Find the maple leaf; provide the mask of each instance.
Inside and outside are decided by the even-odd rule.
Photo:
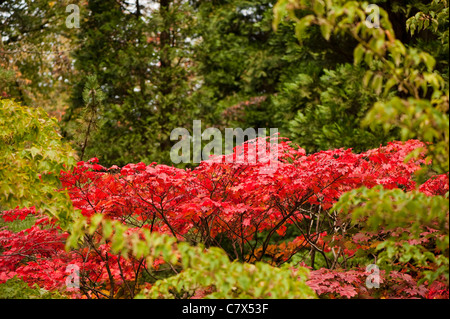
[[[343,286],[338,289],[337,288],[337,293],[344,297],[350,298],[355,296],[357,295],[357,291],[356,290],[353,286],[348,285],[344,285],[346,286]]]

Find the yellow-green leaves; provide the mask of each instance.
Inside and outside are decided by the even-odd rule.
[[[213,298],[316,298],[316,294],[306,283],[308,275],[308,270],[304,268],[294,270],[287,267],[276,268],[262,262],[251,264],[230,261],[227,255],[222,249],[215,247],[206,248],[202,245],[192,246],[185,242],[179,242],[173,237],[155,232],[151,233],[146,229],[134,229],[127,226],[118,221],[105,219],[100,213],[88,219],[80,217],[74,225],[72,233],[67,242],[67,249],[74,248],[85,234],[90,236],[97,235],[102,236],[102,239],[111,243],[112,253],[119,254],[125,258],[133,257],[146,259],[147,265],[152,265],[155,260],[161,259],[173,265],[180,265],[183,269],[177,275],[158,281],[150,289],[142,291],[136,298],[172,298],[192,295],[197,292],[212,290],[206,297]]]
[[[62,186],[59,178],[61,170],[70,169],[75,163],[74,153],[68,144],[62,143],[55,120],[51,118],[40,108],[29,108],[21,105],[11,100],[0,100],[0,205],[7,208],[34,206],[41,211],[59,219],[62,227],[67,228],[70,222],[70,214],[73,210],[71,202],[67,194],[58,191]]]
[[[154,259],[162,257],[165,260],[173,263],[177,262],[177,255],[173,253],[174,247],[173,247],[177,240],[172,237],[155,233],[151,233],[148,229],[133,229],[119,221],[107,219],[103,214],[96,214],[88,218],[79,215],[73,225],[69,238],[66,243],[66,249],[76,248],[81,241],[84,235],[95,236],[93,235],[101,236],[102,241],[108,241],[111,245],[111,253],[118,254],[126,258],[130,254],[137,258],[149,257],[148,261],[153,262]]]
[[[415,47],[407,47],[395,37],[387,12],[377,6],[375,12],[368,12],[368,8],[375,8],[366,2],[338,1],[331,3],[320,1],[307,2],[298,0],[296,1],[281,1],[274,9],[276,14],[279,9],[282,15],[289,15],[296,24],[296,34],[300,42],[309,25],[318,24],[325,39],[329,39],[331,31],[348,33],[359,43],[354,50],[354,66],[367,66],[367,72],[363,78],[363,85],[372,89],[379,99],[368,113],[362,124],[373,128],[377,125],[382,125],[386,131],[396,127],[400,129],[402,139],[416,138],[434,144],[428,149],[436,170],[440,173],[449,172],[448,155],[448,132],[449,128],[448,109],[448,86],[442,76],[434,70],[437,62],[432,55]],[[409,19],[407,24],[412,31],[427,28],[438,12],[448,11],[448,2],[434,1],[430,6],[430,14],[417,13],[415,17]],[[299,19],[293,13],[294,8],[301,8],[313,13]],[[377,27],[372,23],[365,23],[373,14],[377,14],[380,23]],[[393,90],[398,96],[388,99]]]
[[[191,296],[197,292],[203,293],[212,289],[212,293],[207,293],[206,298],[220,299],[252,298],[250,299],[269,298],[279,299],[294,298],[307,299],[316,298],[316,293],[306,284],[308,269],[300,268],[297,273],[286,267],[277,268],[261,262],[254,264],[231,262],[222,250],[214,247],[206,250],[200,247],[192,247],[185,243],[179,245],[184,270],[177,275],[163,280],[157,281],[151,289],[142,291],[138,298],[172,298],[179,297],[186,293]]]
[[[370,189],[364,187],[344,193],[333,208],[339,212],[343,218],[351,217],[352,222],[364,230],[373,231],[390,231],[397,231],[401,236],[389,236],[375,247],[379,251],[377,264],[382,264],[384,269],[391,268],[394,261],[402,263],[412,263],[421,267],[425,266],[429,269],[437,269],[433,271],[427,271],[423,273],[425,279],[430,283],[442,274],[448,279],[449,205],[448,197],[438,196],[429,196],[417,191],[405,192],[400,189],[384,189],[381,185]],[[433,229],[433,236],[437,249],[443,254],[439,254],[421,244],[424,239],[425,229]],[[409,240],[416,241],[410,245]],[[437,272],[437,276],[432,274]]]
[[[410,32],[412,36],[416,33],[418,33],[423,30],[429,30],[433,32],[438,32],[440,26],[448,25],[448,18],[449,12],[448,5],[448,1],[444,0],[434,0],[428,7],[426,12],[419,11],[413,16],[409,18],[406,22],[406,27]]]
[[[428,148],[429,153],[433,160],[433,168],[439,173],[443,173],[448,172],[449,168],[448,154],[449,150],[449,119],[447,114],[439,109],[448,109],[448,101],[446,106],[440,98],[434,101],[423,99],[417,99],[411,98],[404,100],[399,97],[395,97],[389,100],[377,102],[368,113],[366,117],[363,121],[363,125],[372,125],[376,123],[381,123],[386,131],[393,127],[399,127],[401,130],[402,140],[417,138],[423,141],[432,143]]]
[[[411,223],[417,230],[419,226],[430,225],[436,226],[436,221],[443,231],[448,230],[448,218],[449,204],[448,199],[441,196],[428,196],[420,192],[405,192],[400,189],[384,189],[381,185],[370,189],[363,187],[343,194],[335,205],[333,209],[338,211],[345,215],[350,214],[354,223],[367,218],[366,227],[377,230],[381,227],[391,228],[400,227],[411,227]]]
[[[312,23],[315,19],[315,16],[313,15],[308,15],[298,20],[295,26],[295,32],[297,39],[301,42],[305,32],[306,32],[306,30]]]
[[[274,11],[273,28],[276,32],[278,26],[283,18],[287,15],[287,11],[286,7],[287,7],[289,1],[287,0],[279,0],[274,7]]]
[[[359,65],[363,60],[363,57],[366,51],[363,45],[364,44],[358,44],[355,49],[354,52],[354,63],[355,65]]]

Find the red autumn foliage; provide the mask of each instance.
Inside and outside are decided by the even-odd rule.
[[[400,299],[423,298],[427,296],[428,289],[422,284],[418,286],[417,282],[408,274],[396,271],[392,271],[387,273],[383,270],[380,271],[378,280],[379,288],[369,287],[365,283],[370,274],[363,269],[341,270],[331,270],[322,268],[322,269],[312,271],[307,284],[314,289],[319,296],[325,296],[328,298],[345,298],[372,299],[374,294],[378,298],[387,298],[391,297]]]
[[[96,158],[78,164],[71,172],[62,172],[61,178],[64,188],[68,191],[74,206],[87,218],[99,213],[110,219],[120,221],[132,227],[132,231],[143,229],[166,234],[194,243],[223,247],[232,259],[250,262],[270,259],[271,264],[279,265],[288,261],[300,250],[305,249],[327,256],[339,241],[339,236],[335,232],[337,217],[328,211],[344,192],[363,186],[370,187],[381,185],[387,189],[398,188],[409,191],[417,188],[413,173],[425,165],[424,152],[418,159],[403,161],[410,152],[425,145],[419,141],[393,142],[383,147],[356,154],[349,149],[336,149],[307,155],[304,150],[284,139],[276,145],[276,153],[268,140],[248,142],[236,148],[234,154],[212,158],[193,169],[180,169],[163,165],[140,163],[108,168],[101,166]],[[61,231],[55,223],[31,208],[3,212],[2,217],[6,223],[33,214],[38,218],[34,226],[15,234],[6,229],[0,230],[0,283],[15,276],[50,290],[65,290],[66,265],[76,265],[80,268],[81,292],[74,297],[103,298],[123,296],[132,297],[138,292],[144,270],[157,270],[164,261],[158,260],[152,265],[147,265],[144,259],[125,259],[111,253],[109,243],[102,242],[100,235],[86,236],[84,244],[78,249],[66,252],[63,247],[68,234]],[[309,282],[319,295],[326,294],[331,297],[364,297],[369,293],[362,288],[367,274],[361,270],[337,270],[321,269],[313,271]],[[413,286],[414,279],[406,274],[392,273],[383,280],[399,285],[389,288],[393,297],[433,297],[446,295],[441,285],[428,289]],[[359,233],[354,236],[352,245],[342,244],[344,254],[350,258],[358,249],[368,249],[376,240],[377,234]],[[434,177],[418,188],[429,196],[445,194],[448,190],[448,175]],[[293,240],[279,244],[289,230],[295,233]],[[333,237],[333,242],[325,240],[327,235]],[[322,227],[311,226],[315,220]]]

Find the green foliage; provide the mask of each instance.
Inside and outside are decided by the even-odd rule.
[[[78,4],[82,1],[63,0],[57,1],[38,0],[28,1],[5,0],[0,3],[0,93],[9,98],[13,98],[31,107],[42,107],[46,112],[58,115],[62,112],[70,89],[68,81],[72,76],[72,68],[70,56],[70,51],[72,47],[72,38],[76,33],[76,29],[68,29],[65,24],[68,14],[65,10],[68,4]],[[1,81],[6,72],[8,76],[8,81]]]
[[[80,159],[83,160],[90,136],[96,131],[99,125],[99,115],[102,110],[102,104],[106,97],[103,91],[101,90],[95,75],[89,75],[86,80],[86,85],[82,95],[85,104],[85,108],[80,121],[80,130],[82,134],[80,134],[80,139],[82,139],[78,142],[80,149]]]
[[[416,0],[409,0],[401,3],[376,0],[370,2],[380,5],[382,17],[390,16],[392,21],[382,18],[382,29],[390,32],[366,42],[369,34],[382,34],[381,29],[367,30],[364,25],[366,3],[352,4],[345,1],[285,1],[265,0],[251,1],[239,0],[190,2],[174,0],[148,2],[159,6],[150,8],[148,4],[136,7],[125,1],[38,1],[29,2],[3,1],[0,6],[1,34],[0,85],[5,93],[32,106],[38,105],[60,117],[66,107],[68,94],[72,97],[63,125],[63,136],[74,143],[82,157],[98,157],[107,165],[144,161],[169,163],[170,131],[176,127],[190,128],[193,119],[201,119],[206,126],[225,127],[277,127],[282,134],[304,146],[311,152],[335,147],[352,147],[356,150],[366,149],[397,138],[393,124],[387,133],[374,128],[359,126],[374,97],[385,103],[393,94],[401,97],[411,87],[403,83],[398,74],[404,74],[411,81],[420,81],[423,65],[409,75],[403,69],[412,63],[431,65],[448,83],[448,1],[435,0],[428,3]],[[97,74],[98,83],[105,94],[104,107],[98,114],[98,129],[91,133],[87,144],[80,140],[79,121],[90,122],[83,99],[83,93],[90,74]],[[66,16],[65,8],[71,2],[80,6],[81,20],[80,29],[68,29],[64,24]],[[394,68],[376,62],[385,49],[387,61],[404,61]],[[436,80],[427,79],[420,86],[421,91]],[[384,41],[394,35],[399,41]],[[360,72],[366,67],[368,72],[365,77]],[[347,32],[350,25],[356,26],[352,32]],[[342,91],[335,86],[346,84]],[[357,64],[353,69],[348,64],[353,62]],[[359,46],[358,38],[366,41]],[[423,53],[416,55],[416,48]]]
[[[111,241],[112,253],[118,253],[125,258],[132,256],[139,258],[146,258],[147,264],[152,264],[155,259],[161,258],[169,264],[182,266],[182,271],[176,275],[168,278],[156,281],[151,289],[145,289],[135,298],[169,298],[190,297],[198,292],[211,298],[315,298],[316,296],[312,289],[306,285],[308,270],[300,267],[295,272],[287,267],[276,268],[262,262],[251,264],[230,261],[227,255],[222,249],[215,247],[205,249],[202,245],[192,246],[185,242],[178,242],[174,237],[156,233],[151,233],[146,229],[141,229],[139,234],[135,232],[128,232],[129,228],[118,221],[113,221],[106,219],[100,213],[92,217],[89,222],[83,218],[78,219],[67,242],[67,248],[76,247],[80,239],[86,234],[93,235],[96,231],[105,240]]]
[[[15,277],[8,280],[4,283],[0,285],[0,299],[64,299],[66,298],[56,291],[47,291],[41,288],[35,284],[33,287],[31,287],[21,279]]]
[[[142,292],[136,298],[174,298],[181,295],[191,296],[200,291],[213,291],[205,297],[215,299],[219,298],[232,299],[242,298],[247,299],[267,298],[282,299],[290,298],[309,299],[316,297],[315,293],[305,284],[308,272],[306,268],[300,268],[297,273],[286,267],[276,268],[260,261],[254,264],[235,262],[230,262],[225,252],[218,248],[212,247],[205,252],[199,247],[192,247],[186,244],[180,245],[179,249],[181,253],[184,270],[177,275],[156,282],[152,288]]]
[[[372,129],[362,128],[360,124],[373,104],[377,99],[376,93],[363,85],[362,80],[365,73],[362,69],[349,64],[344,64],[333,70],[326,70],[317,82],[304,73],[299,75],[299,82],[289,83],[294,87],[289,87],[275,99],[281,103],[288,104],[298,103],[300,109],[295,117],[289,124],[289,130],[294,141],[303,147],[309,152],[343,147],[352,149],[357,153],[368,149],[377,147],[386,141],[395,139],[397,133],[393,130],[383,132],[382,127],[374,125]],[[305,96],[302,100],[291,97],[286,97],[286,93]]]
[[[353,222],[363,219],[367,216],[366,225],[369,229],[374,230],[380,227],[384,227],[390,229],[397,227],[409,227],[414,231],[420,231],[422,226],[430,226],[448,232],[448,221],[449,203],[448,198],[441,196],[428,196],[421,192],[405,192],[400,189],[383,189],[380,185],[369,189],[364,187],[347,192],[340,197],[333,209],[343,212],[349,212]]]
[[[446,96],[441,96],[433,100],[411,98],[405,99],[395,97],[385,102],[377,102],[362,123],[373,126],[372,122],[382,124],[386,131],[397,126],[400,130],[402,139],[405,140],[412,138],[417,138],[424,141],[433,143],[428,148],[428,150],[433,162],[433,169],[438,173],[442,174],[449,171],[449,160],[448,156],[449,148],[449,120],[447,112],[448,108],[448,97],[445,103]]]
[[[205,97],[199,101],[206,112],[201,116],[208,124],[221,127],[262,128],[276,127],[285,136],[292,137],[289,124],[299,109],[304,109],[308,103],[317,97],[312,92],[325,68],[333,69],[340,63],[351,62],[352,55],[347,52],[348,38],[332,39],[329,43],[319,38],[320,31],[315,29],[307,40],[300,46],[293,35],[294,28],[292,23],[288,21],[281,22],[276,32],[272,29],[274,0],[247,1],[236,0],[213,3],[204,1],[198,7],[198,33],[202,40],[194,47],[199,74],[203,80],[203,84],[199,91]],[[307,86],[305,81],[312,85]]]
[[[390,230],[403,229],[403,236],[391,236],[377,245],[376,250],[379,251],[377,264],[386,269],[391,269],[397,261],[402,265],[409,263],[431,270],[424,270],[422,281],[428,280],[430,284],[442,274],[448,282],[449,276],[449,250],[448,246],[449,240],[449,203],[448,196],[428,196],[421,192],[405,192],[399,189],[387,190],[378,186],[371,189],[363,188],[353,190],[342,195],[333,208],[341,213],[343,221],[351,217],[352,222],[367,230],[376,231],[381,229]],[[425,244],[417,244],[413,245],[407,242],[416,239],[420,243],[421,235],[428,229],[433,229],[438,232],[433,233],[436,248],[439,253]]]
[[[346,34],[354,38],[358,43],[354,50],[354,65],[366,68],[366,72],[362,78],[362,82],[373,95],[378,96],[376,105],[368,111],[364,123],[366,127],[369,123],[372,129],[380,125],[384,126],[387,132],[400,126],[402,138],[419,138],[425,141],[435,143],[430,152],[433,156],[434,162],[438,172],[448,172],[448,161],[443,154],[448,154],[448,133],[448,86],[439,70],[435,70],[436,60],[432,55],[413,46],[407,46],[395,37],[395,32],[391,23],[388,18],[389,13],[380,7],[380,29],[366,26],[367,11],[368,2],[348,2],[344,1],[322,2],[314,2],[314,5],[306,1],[279,1],[275,9],[276,21],[281,21],[282,17],[287,16],[295,22],[297,36],[300,41],[306,37],[311,30],[310,26],[319,26],[323,37],[327,40],[331,36],[341,36]],[[310,15],[300,17],[293,12],[297,10],[312,10]],[[443,12],[449,9],[446,2],[442,2],[438,5]],[[441,19],[441,27],[448,30],[448,23]],[[418,105],[419,109],[412,107],[406,110],[405,105]],[[401,115],[406,113],[410,115],[408,121]],[[300,113],[298,122],[302,123],[302,117]],[[437,5],[435,0],[432,5]]]
[[[170,132],[177,127],[190,127],[195,109],[191,97],[198,83],[189,66],[191,61],[190,43],[187,39],[193,38],[192,29],[194,22],[189,5],[184,1],[161,1],[158,9],[144,9],[142,5],[132,9],[126,1],[94,1],[81,8],[81,17],[82,21],[76,42],[80,46],[74,53],[77,76],[71,103],[63,122],[64,136],[69,140],[76,141],[78,133],[77,119],[85,120],[83,92],[91,74],[95,74],[99,85],[105,96],[102,109],[98,113],[99,120],[97,130],[90,135],[88,145],[78,147],[85,158],[97,157],[107,165],[124,165],[131,162],[157,162],[166,164],[170,162],[169,151],[173,144],[170,140]]]
[[[0,65],[0,85],[3,87],[5,87],[14,80],[14,73],[12,70],[8,70],[3,68]]]
[[[448,83],[449,34],[449,13],[448,2],[445,0],[434,0],[429,3],[418,2],[415,6],[417,12],[406,21],[406,26],[411,35],[419,37],[417,44],[426,51],[433,55],[437,61],[437,67],[445,76]],[[430,39],[434,39],[434,41],[427,41],[424,39]]]
[[[401,84],[394,79],[388,80],[395,73],[378,60],[377,54],[382,54],[386,42],[379,39],[366,41],[371,33],[380,34],[380,28],[365,32],[364,24],[366,4],[357,10],[349,4],[349,17],[343,7],[345,1],[325,2],[279,1],[273,8],[274,1],[226,1],[214,3],[202,3],[199,7],[199,32],[203,40],[195,47],[198,70],[204,81],[200,91],[205,97],[204,110],[209,111],[203,116],[213,124],[225,127],[277,127],[281,133],[311,152],[333,148],[351,147],[358,152],[400,138],[398,126],[392,125],[385,131],[381,130],[383,121],[361,126],[363,120],[375,102],[382,102],[404,92]],[[436,55],[435,47],[442,51],[438,38],[418,35],[413,39],[407,37],[406,22],[409,13],[417,11],[421,6],[419,2],[412,0],[403,5],[381,1],[374,1],[380,5],[382,17],[395,16],[393,23],[383,18],[381,23],[387,26],[389,33],[383,37],[392,37],[396,34],[402,35],[405,47],[412,46],[412,53],[417,48],[427,47],[429,53],[418,53],[420,69],[426,64],[432,65],[431,55],[436,59],[436,70],[441,73],[448,71],[444,66],[445,52]],[[355,33],[343,31],[347,24],[355,26]],[[412,54],[410,59],[404,59],[405,65],[416,64]],[[359,46],[359,39],[368,42]],[[314,11],[320,19],[314,18]],[[445,23],[439,27],[445,29]],[[300,41],[295,41],[295,34]],[[410,78],[417,76],[417,71]]]
[[[380,28],[369,27],[365,24],[367,3],[337,1],[328,3],[316,2],[314,6],[310,8],[314,14],[300,18],[290,13],[290,18],[296,22],[297,34],[300,40],[310,25],[328,26],[326,30],[333,29],[335,34],[347,33],[359,42],[354,51],[354,64],[367,67],[363,82],[376,94],[381,95],[374,107],[370,109],[363,124],[382,125],[388,130],[397,127],[401,127],[401,134],[403,138],[418,138],[426,142],[434,143],[430,150],[435,166],[440,173],[448,171],[448,93],[448,86],[439,72],[434,69],[436,62],[435,58],[428,53],[414,47],[406,46],[394,36],[395,32],[388,18],[388,13],[380,7]],[[310,5],[303,1],[298,1],[289,9],[300,8],[306,8]],[[322,28],[322,35],[326,38],[330,35]],[[288,1],[280,1],[279,8],[287,7],[283,3]],[[282,11],[278,13],[282,16],[288,13]],[[394,87],[396,95],[391,94]],[[404,117],[405,112],[409,117]]]
[[[61,183],[59,178],[61,170],[70,169],[75,163],[74,154],[71,148],[61,141],[56,120],[48,117],[46,113],[40,108],[27,108],[11,100],[0,100],[0,125],[2,129],[0,136],[0,204],[5,208],[11,209],[17,207],[35,207],[43,212],[55,217],[60,220],[62,226],[66,227],[73,209],[67,193],[57,191],[61,188]]]
[[[0,221],[0,228],[5,227],[7,227],[8,230],[12,232],[18,232],[31,227],[35,224],[35,218],[31,216],[27,216],[24,220],[15,220],[11,222],[4,222],[1,218]]]

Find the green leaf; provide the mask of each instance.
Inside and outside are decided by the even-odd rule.
[[[329,40],[331,35],[332,27],[331,25],[325,22],[320,24],[320,29],[323,36],[327,41]]]
[[[103,237],[107,239],[111,239],[110,238],[113,232],[113,228],[112,224],[110,220],[107,219],[103,221],[102,227],[103,233]]]
[[[101,214],[96,214],[92,216],[90,220],[90,224],[89,226],[88,233],[92,235],[97,229],[103,218],[103,215]]]
[[[286,6],[288,5],[289,1],[287,0],[279,0],[275,5],[273,10],[274,12],[274,18],[272,24],[272,26],[275,32],[277,31],[279,23],[280,23],[281,19],[283,19],[287,14]]]
[[[295,32],[297,39],[301,42],[306,30],[312,23],[315,19],[315,16],[311,15],[307,15],[299,20],[296,24],[295,27]]]
[[[355,65],[359,65],[361,62],[364,54],[366,50],[362,44],[358,44],[355,49],[354,52],[354,63]],[[370,72],[372,71],[368,71],[366,72]]]
[[[372,87],[376,94],[380,94],[382,90],[383,81],[383,77],[379,74],[376,74],[373,78],[372,83]]]

